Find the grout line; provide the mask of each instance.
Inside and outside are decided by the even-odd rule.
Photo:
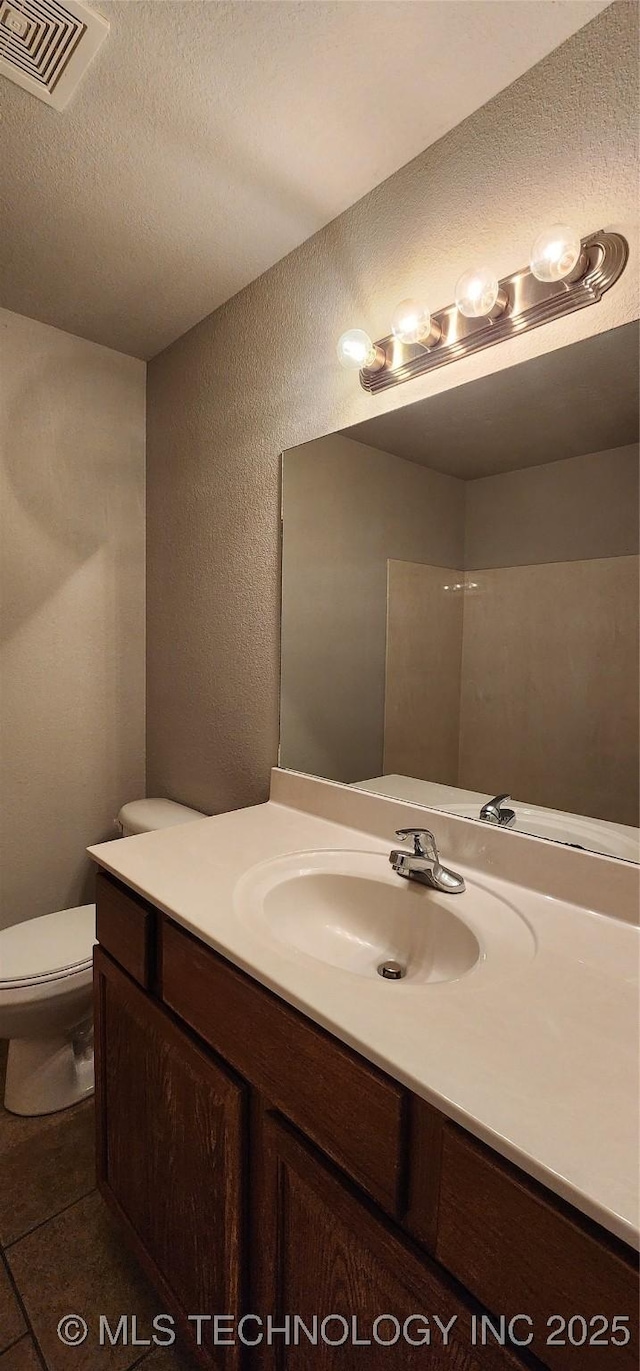
[[[28,1342],[33,1348],[36,1356],[37,1362],[42,1371],[49,1371],[43,1359],[41,1351],[31,1329],[27,1330],[20,1339],[13,1343],[0,1354],[0,1363],[6,1354],[13,1350],[23,1342]]]
[[[44,1219],[35,1224],[18,1237],[11,1240],[11,1242],[0,1247],[0,1251],[7,1253],[26,1238],[38,1231],[79,1203],[93,1194],[98,1192],[95,1184],[91,1189],[79,1195],[67,1204]]]
[[[32,1342],[41,1371],[51,1371],[36,1334],[23,1298],[9,1263],[8,1252],[23,1240],[78,1204],[92,1194],[98,1194],[97,1187],[93,1189],[78,1197],[68,1205],[64,1206],[58,1213],[43,1221],[4,1248],[0,1247],[0,1268],[4,1268],[17,1303],[24,1319],[25,1329],[11,1344],[0,1353],[0,1363],[5,1353],[17,1346],[21,1342],[29,1338]],[[150,1347],[145,1349],[137,1359],[127,1367],[125,1371],[135,1371],[158,1349]]]
[[[0,1252],[0,1263],[4,1268],[26,1325],[27,1334],[31,1337],[42,1371],[48,1371],[44,1356],[30,1319],[24,1302],[21,1294],[8,1263],[7,1259],[4,1253]],[[15,1342],[12,1346],[16,1346]]]
[[[0,1363],[4,1355],[16,1347],[18,1344],[26,1339],[30,1338],[30,1329],[25,1328],[17,1337],[0,1351]]]

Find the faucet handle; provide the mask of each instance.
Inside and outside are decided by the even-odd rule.
[[[514,809],[502,808],[503,804],[511,799],[511,794],[504,793],[496,796],[484,804],[480,811],[480,819],[502,827],[512,827],[517,819]]]
[[[396,837],[403,841],[411,837],[414,843],[414,855],[427,858],[437,862],[439,858],[435,837],[432,832],[423,828],[408,828],[396,830]]]

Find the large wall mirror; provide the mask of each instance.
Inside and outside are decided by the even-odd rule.
[[[406,406],[292,450],[283,455],[281,766],[346,783],[628,860],[639,858],[638,333],[631,324]]]

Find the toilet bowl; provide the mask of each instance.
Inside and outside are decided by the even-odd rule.
[[[95,905],[88,905],[50,913],[0,931],[0,1037],[10,1039],[5,1086],[5,1106],[14,1113],[28,1115],[53,1112],[76,1102],[93,1090],[92,999],[92,953],[95,936]]]
[[[21,1115],[48,1114],[68,1107],[94,1092],[92,993],[92,961],[95,938],[95,905],[90,904],[41,915],[0,931],[0,1039],[9,1039],[4,1104],[9,1111]],[[128,803],[121,810],[116,824],[124,837],[203,818],[201,813],[168,800],[145,800]]]

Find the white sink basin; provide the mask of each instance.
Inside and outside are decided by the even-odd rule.
[[[241,878],[235,890],[235,906],[238,917],[279,948],[367,978],[376,978],[382,962],[398,962],[403,972],[402,980],[379,982],[391,986],[417,985],[458,980],[485,961],[492,940],[500,951],[499,961],[534,955],[535,943],[529,927],[511,905],[476,882],[468,882],[465,894],[446,895],[394,874],[384,853],[327,850],[289,855],[254,867]]]

